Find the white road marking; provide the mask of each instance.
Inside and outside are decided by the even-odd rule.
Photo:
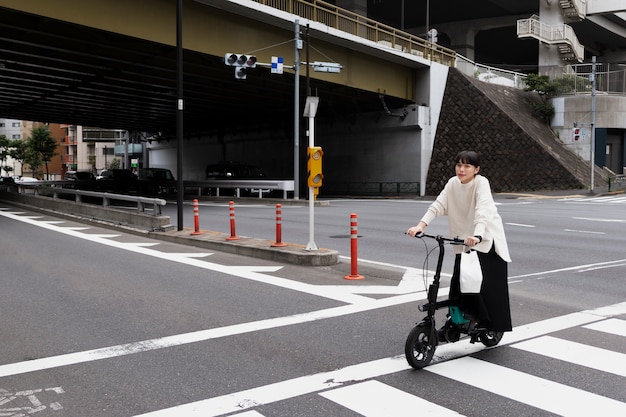
[[[529,228],[534,228],[537,226],[533,225],[526,224],[510,223],[505,223],[506,225],[513,226]]]
[[[583,366],[624,377],[626,377],[626,354],[621,353],[608,350],[550,336],[544,336],[511,345],[512,347],[534,353]]]
[[[8,364],[0,365],[0,377],[15,375],[47,369],[111,358],[210,340],[220,338],[252,332],[327,319],[346,315],[359,313],[417,301],[419,296],[415,293],[377,300],[370,299],[369,303],[352,304],[328,309],[288,316],[226,326],[218,328],[202,330],[176,335],[91,350]]]
[[[426,371],[494,393],[507,398],[563,416],[574,417],[586,417],[597,414],[599,409],[603,415],[612,416],[621,416],[626,415],[626,403],[592,393],[518,371],[470,357],[463,357],[453,361],[439,363],[423,369]]]
[[[575,217],[572,218],[578,220],[583,220],[599,222],[619,223],[626,223],[626,220],[618,219],[613,219],[595,218]]]
[[[564,229],[565,232],[570,232],[588,234],[593,234],[604,235],[607,234],[603,232],[591,231],[579,230],[569,229]]]
[[[614,318],[598,322],[583,326],[584,327],[593,330],[616,335],[626,337],[626,321]]]
[[[412,417],[419,415],[444,417],[453,416],[460,417],[459,413],[398,389],[377,381],[372,380],[351,385],[320,393],[321,396],[326,398],[365,417]]]
[[[279,382],[251,389],[142,414],[134,417],[177,417],[183,415],[187,417],[215,417],[260,405],[283,400],[297,396],[325,390],[343,385],[410,369],[403,355],[362,363],[333,371],[320,373]],[[613,316],[626,314],[626,302],[616,304],[591,310],[587,310],[516,327],[513,332],[506,334],[500,345],[515,343],[526,339],[604,319]],[[447,363],[456,364],[457,360],[449,362],[441,361],[468,355],[485,349],[482,345],[472,344],[466,339],[456,343],[438,346],[432,364],[424,369],[428,370],[434,366]],[[495,385],[508,385],[501,383],[507,379],[498,379],[493,381]],[[492,379],[481,377],[482,371],[476,373],[478,379]],[[624,415],[622,412],[614,415]]]
[[[580,271],[587,270],[590,268],[595,268],[610,267],[615,264],[621,265],[622,263],[626,262],[626,259],[619,259],[621,260],[610,261],[590,264],[574,266],[546,271],[539,272],[527,274],[518,275],[514,277],[509,277],[509,279],[517,279],[535,276],[550,275],[556,273],[572,271]]]

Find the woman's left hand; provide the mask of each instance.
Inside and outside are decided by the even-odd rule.
[[[480,239],[474,236],[467,236],[465,240],[465,245],[469,247],[473,247],[479,243],[480,243]]]

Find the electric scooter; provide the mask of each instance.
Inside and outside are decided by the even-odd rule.
[[[426,312],[426,316],[410,331],[405,344],[405,355],[408,362],[413,368],[420,369],[428,365],[432,360],[436,347],[440,343],[453,343],[459,341],[463,334],[470,338],[470,344],[479,341],[488,347],[498,345],[504,333],[476,327],[476,323],[470,315],[464,312],[449,299],[437,301],[442,267],[445,251],[444,244],[459,245],[464,245],[464,240],[459,238],[447,238],[440,236],[427,235],[422,233],[414,237],[421,238],[430,238],[436,240],[439,249],[438,260],[432,283],[428,286],[427,303],[418,306],[419,311]],[[448,312],[445,324],[440,330],[436,329],[435,312],[443,308],[447,308]]]

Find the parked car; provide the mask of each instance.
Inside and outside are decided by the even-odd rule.
[[[96,185],[97,190],[103,192],[108,192],[122,194],[136,194],[138,190],[138,179],[134,172],[129,169],[108,169],[100,172],[100,175],[97,176]]]
[[[27,177],[23,176],[16,180],[15,179],[15,183],[24,185],[25,184],[34,184],[39,182],[41,181],[37,179],[32,177]]]
[[[229,179],[236,180],[259,179],[257,180],[267,179],[267,177],[261,169],[252,165],[229,161],[225,161],[208,165],[206,169],[206,179],[213,180]],[[251,195],[259,192],[259,189],[240,189],[240,195]],[[234,194],[235,189],[226,189],[220,188],[220,195],[230,195]],[[264,193],[269,193],[270,190],[260,190]]]
[[[177,184],[174,176],[169,169],[161,168],[140,168],[138,172],[139,188],[141,194],[148,196],[156,196],[163,197],[169,195],[176,194],[177,190]]]
[[[90,171],[67,171],[64,176],[64,180],[71,180],[84,181],[95,180],[96,178],[92,172]]]
[[[70,184],[64,184],[63,187],[67,188],[85,190],[96,190],[96,178],[92,172],[88,171],[67,171],[64,175],[64,180],[73,182]]]

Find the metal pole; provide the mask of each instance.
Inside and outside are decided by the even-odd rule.
[[[314,240],[314,210],[315,200],[314,187],[308,186],[309,210],[309,241],[307,245],[306,250],[319,250]],[[313,147],[315,142],[315,133],[314,129],[315,123],[314,119],[317,108],[316,103],[312,102],[310,104],[311,108],[310,109],[308,129],[309,141],[308,139],[309,147]]]
[[[184,108],[183,93],[183,58],[182,35],[182,22],[183,0],[178,0],[177,5],[177,29],[176,33],[177,43],[177,53],[176,57],[177,67],[177,108],[176,119],[177,141],[177,196],[177,227],[178,231],[183,230],[183,197],[184,193],[183,176],[183,112]]]
[[[301,45],[299,20],[295,19],[295,51],[294,68],[295,72],[294,89],[294,200],[299,200],[299,134],[300,129],[299,122],[300,118],[299,111],[299,96],[300,54]]]
[[[594,179],[595,157],[595,121],[596,99],[596,56],[592,56],[592,78],[591,107],[591,129],[590,152],[590,165],[591,169],[590,178],[590,193],[593,194],[594,192]]]

